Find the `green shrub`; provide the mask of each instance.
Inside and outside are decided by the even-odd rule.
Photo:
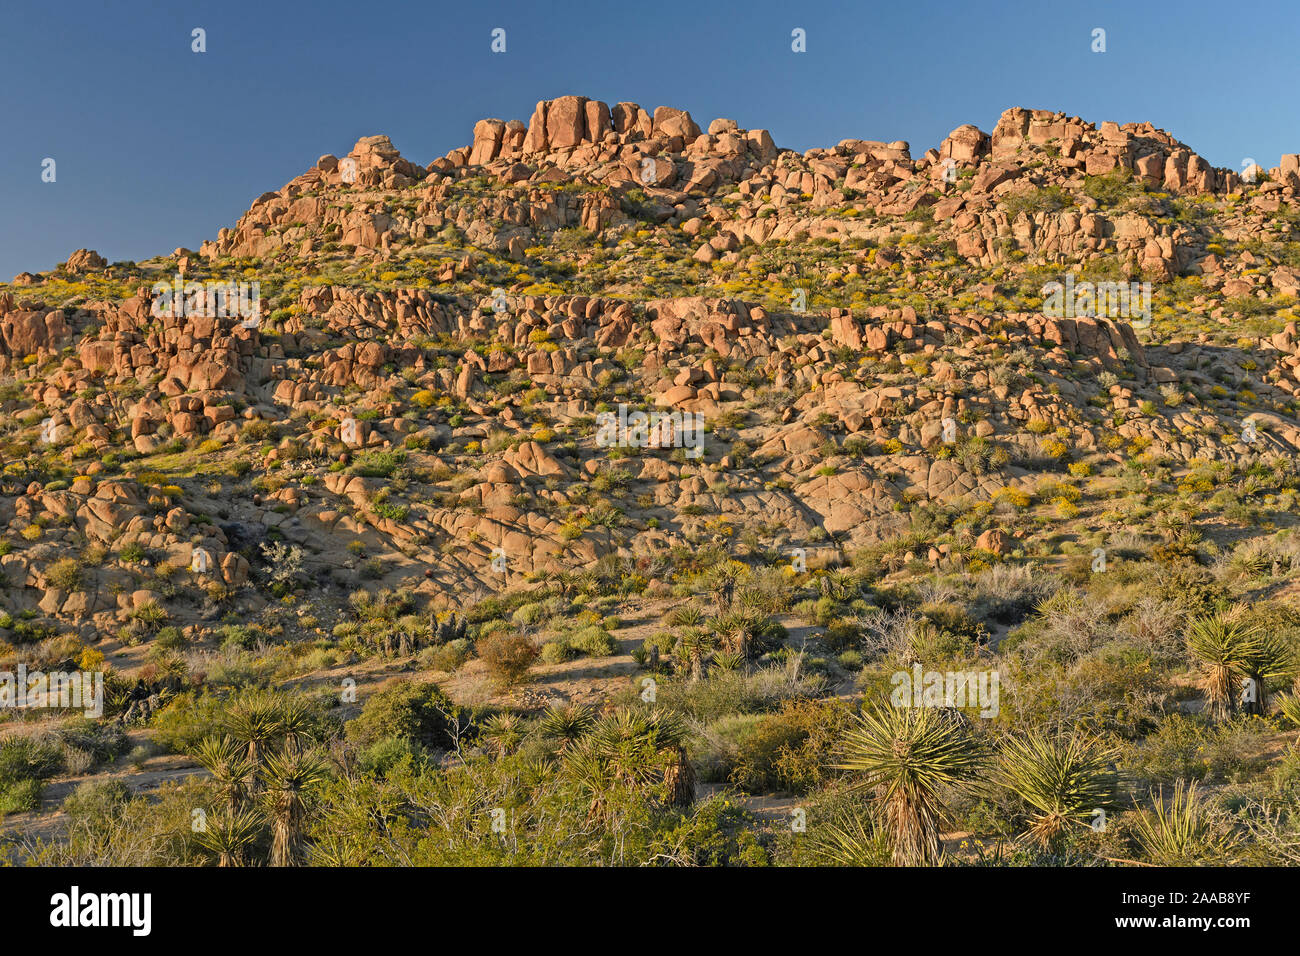
[[[518,626],[536,625],[547,616],[543,607],[540,603],[528,603],[517,608],[510,619]]]
[[[367,451],[357,455],[351,467],[353,473],[366,477],[374,477],[387,478],[392,477],[405,460],[406,456],[405,452],[381,451]]]
[[[428,648],[424,653],[422,660],[432,669],[449,672],[453,672],[466,662],[471,656],[470,642],[466,639],[462,638],[450,641],[442,646]]]
[[[593,625],[576,630],[569,638],[571,645],[579,651],[593,657],[607,657],[614,653],[617,648],[617,644],[613,637],[601,627]]]
[[[1154,732],[1129,749],[1128,764],[1136,777],[1154,784],[1167,784],[1182,780],[1217,782],[1230,781],[1240,778],[1244,772],[1261,769],[1268,761],[1264,738],[1269,729],[1263,722],[1252,718],[1242,718],[1215,725],[1202,715],[1175,714],[1167,715]]]
[[[120,807],[130,799],[130,790],[119,780],[89,780],[81,783],[64,801],[62,808],[74,825],[84,822],[89,824],[100,823],[113,817]]]
[[[387,774],[390,769],[408,758],[414,761],[422,760],[425,755],[421,746],[409,738],[388,737],[375,741],[360,754],[358,764],[363,771],[383,775]]]
[[[566,638],[560,637],[547,642],[542,647],[540,656],[543,662],[549,664],[557,664],[570,660],[577,656],[577,652],[571,643]]]
[[[404,684],[380,691],[367,700],[360,715],[346,724],[346,738],[361,748],[367,748],[380,741],[391,739],[410,740],[435,749],[450,749],[454,744],[453,732],[457,721],[464,715],[435,682]]]
[[[65,748],[73,748],[90,754],[96,762],[110,761],[121,754],[127,744],[127,737],[121,727],[83,717],[79,717],[60,727],[57,734]]]
[[[50,565],[47,571],[47,576],[50,586],[57,591],[74,592],[81,588],[83,576],[83,569],[81,563],[73,558],[66,558],[57,561]]]
[[[0,790],[24,781],[46,779],[58,773],[62,766],[62,750],[55,740],[13,736],[0,743]]]
[[[0,789],[0,818],[7,814],[32,811],[38,809],[43,788],[41,781],[32,779],[19,781]]]
[[[1126,170],[1117,170],[1106,174],[1095,176],[1086,176],[1083,191],[1088,196],[1097,202],[1100,207],[1107,208],[1118,205],[1137,191],[1131,180],[1131,174]]]

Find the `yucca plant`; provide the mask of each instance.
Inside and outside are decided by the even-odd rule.
[[[689,734],[680,718],[669,712],[656,710],[648,713],[622,708],[596,722],[590,732],[576,742],[564,756],[564,771],[592,796],[591,814],[598,817],[605,804],[604,795],[615,787],[629,788],[662,785],[665,801],[675,805],[686,805],[693,800],[695,776],[686,756],[685,744]]]
[[[1152,808],[1141,812],[1134,825],[1134,833],[1148,859],[1157,865],[1170,866],[1208,865],[1225,861],[1235,842],[1230,833],[1198,796],[1195,783],[1179,781],[1167,807],[1162,790],[1158,792]]]
[[[1270,700],[1267,687],[1269,681],[1282,679],[1295,672],[1296,660],[1290,643],[1279,632],[1258,632],[1253,646],[1246,651],[1243,665],[1246,679],[1250,681],[1254,693],[1246,696],[1243,708],[1247,713],[1263,715],[1269,711]]]
[[[557,770],[557,766],[553,759],[543,756],[538,756],[525,759],[521,762],[519,772],[519,779],[523,786],[530,790],[534,790],[550,782],[554,777]]]
[[[216,856],[218,867],[234,867],[244,865],[246,851],[255,841],[264,821],[259,814],[248,810],[237,813],[214,815],[205,821],[204,829],[196,834],[196,840],[202,848]]]
[[[721,671],[727,672],[736,670],[740,668],[744,662],[745,658],[741,653],[737,652],[724,650],[715,652],[712,658],[712,664]]]
[[[718,613],[723,614],[730,610],[733,602],[735,588],[739,575],[738,569],[729,562],[724,563],[712,569],[710,573],[711,585]]]
[[[948,813],[943,801],[946,788],[976,781],[984,764],[985,748],[965,717],[951,708],[894,708],[883,704],[856,717],[842,744],[842,759],[838,767],[861,775],[855,786],[873,789],[883,808],[883,820],[890,837],[895,862],[901,865],[931,865],[941,861],[940,831]]]
[[[607,796],[615,787],[618,782],[614,770],[590,740],[582,738],[563,754],[563,773],[589,798],[588,819],[599,820],[606,815],[608,803]]]
[[[712,633],[701,627],[687,627],[679,634],[674,653],[681,668],[689,673],[691,682],[697,682],[702,679],[706,660],[716,644],[716,639]]]
[[[1284,720],[1288,721],[1293,727],[1300,728],[1300,696],[1292,694],[1281,695],[1278,699],[1279,712]]]
[[[270,754],[265,761],[265,790],[263,795],[272,829],[271,866],[294,866],[301,862],[303,855],[303,834],[308,804],[314,793],[328,781],[328,770],[323,761],[310,750]]]
[[[590,729],[595,719],[591,708],[584,705],[572,704],[551,706],[541,719],[540,730],[544,737],[559,740],[559,749],[564,750]]]
[[[350,841],[336,834],[328,833],[322,835],[318,841],[312,843],[306,850],[306,864],[315,867],[332,867],[339,868],[362,865],[363,859],[358,859],[357,851]]]
[[[718,638],[724,651],[739,655],[742,660],[747,660],[761,652],[760,643],[766,627],[767,620],[764,615],[738,610],[735,610],[709,621],[709,628]]]
[[[889,864],[892,856],[889,836],[876,817],[866,812],[857,813],[841,811],[809,828],[809,853],[813,861],[819,865],[847,867],[875,867]]]
[[[564,570],[559,572],[553,576],[552,581],[556,588],[559,596],[567,600],[575,590],[578,584],[578,575],[571,571]]]
[[[245,747],[248,759],[256,771],[260,768],[273,743],[282,736],[279,702],[262,694],[249,694],[233,701],[227,709],[224,721],[226,732]]]
[[[1223,719],[1231,715],[1236,709],[1235,689],[1240,679],[1245,676],[1249,662],[1258,650],[1258,641],[1253,631],[1235,614],[1216,613],[1196,620],[1189,627],[1186,637],[1186,647],[1199,672],[1198,682],[1205,694],[1209,711],[1214,718]]]
[[[310,703],[306,698],[298,696],[290,696],[277,701],[276,712],[277,730],[286,750],[299,750],[315,742],[315,729]]]
[[[483,723],[483,736],[493,753],[498,756],[504,756],[513,753],[518,747],[523,738],[522,723],[517,715],[510,713],[500,713],[490,717]]]
[[[1116,750],[1105,748],[1095,740],[1077,734],[1067,737],[1048,737],[1036,731],[1020,736],[1008,736],[1001,742],[998,780],[1030,807],[1029,826],[1024,836],[1046,849],[1053,845],[1071,826],[1087,826],[1096,809],[1106,810],[1114,805],[1117,777],[1111,768],[1118,756]]]
[[[683,742],[679,741],[669,751],[666,756],[664,772],[664,799],[670,806],[687,807],[695,800],[696,774],[690,762]]]
[[[843,569],[834,569],[819,579],[819,588],[822,594],[831,597],[837,601],[846,601],[855,595],[857,588],[857,582],[855,576],[850,572]]]
[[[210,774],[230,818],[236,817],[255,790],[255,767],[248,758],[246,745],[228,735],[216,736],[205,737],[197,746],[193,755]]]
[[[671,626],[682,628],[700,627],[704,624],[705,616],[702,610],[695,605],[687,604],[673,610],[669,615],[668,622]]]

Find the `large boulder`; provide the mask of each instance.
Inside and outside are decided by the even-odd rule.
[[[95,251],[84,249],[79,249],[70,256],[68,261],[58,267],[68,273],[75,275],[105,269],[109,263]]]

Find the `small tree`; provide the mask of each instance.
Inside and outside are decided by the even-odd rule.
[[[271,824],[272,842],[270,862],[272,866],[293,866],[303,862],[304,836],[308,807],[312,795],[328,781],[327,766],[314,753],[307,751],[292,751],[272,755],[266,759],[264,801]]]

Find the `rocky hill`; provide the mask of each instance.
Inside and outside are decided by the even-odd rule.
[[[48,567],[88,546],[119,552],[129,541],[175,568],[189,568],[196,548],[212,555],[210,579],[238,589],[267,534],[303,547],[312,576],[349,589],[367,568],[383,584],[416,578],[433,599],[503,581],[490,565],[494,547],[506,553],[506,577],[590,563],[604,553],[650,554],[718,534],[756,532],[768,548],[804,547],[830,534],[856,544],[897,534],[917,502],[990,501],[1007,488],[1031,488],[1046,474],[1113,470],[1137,452],[1177,467],[1293,454],[1298,438],[1292,222],[1300,180],[1294,155],[1250,185],[1148,124],[1099,127],[1047,111],[1007,110],[989,134],[965,125],[916,160],[906,144],[850,140],[802,154],[776,148],[769,133],[717,119],[703,133],[688,112],[567,97],[539,104],[529,123],[481,120],[469,145],[421,167],[401,157],[385,136],[365,137],[343,160],[327,155],[201,248],[141,264],[114,264],[82,249],[53,273],[19,278],[0,298],[0,359],[7,374],[3,567],[12,607],[104,633],[155,593],[139,584],[141,569],[109,556],[76,591],[52,586]],[[597,447],[595,415],[620,404],[701,414],[708,426],[703,458]],[[1042,283],[1067,274],[1154,283],[1153,308],[1140,340],[1129,319],[1043,316]],[[259,282],[261,318],[158,313],[151,279],[169,285],[173,272],[189,283]]]
[[[0,644],[9,659],[107,659],[123,674],[196,680],[231,648],[299,641],[332,651],[342,636],[373,652],[437,642],[467,606],[595,568],[618,569],[633,598],[663,599],[713,561],[791,568],[799,576],[853,563],[878,581],[910,573],[982,573],[1003,564],[1071,567],[1095,553],[1287,561],[1272,536],[1294,522],[1300,442],[1300,354],[1294,312],[1300,287],[1300,155],[1283,156],[1278,169],[1221,170],[1151,124],[1092,124],[1045,110],[1008,109],[988,133],[968,124],[914,159],[909,143],[851,139],[800,154],[777,146],[769,132],[717,118],[703,131],[687,111],[567,97],[539,103],[528,122],[482,119],[468,144],[422,166],[402,157],[386,136],[365,137],[343,158],[327,155],[194,251],[114,264],[85,249],[48,273],[20,275],[0,291]],[[357,630],[358,593],[395,595],[412,624]]]

